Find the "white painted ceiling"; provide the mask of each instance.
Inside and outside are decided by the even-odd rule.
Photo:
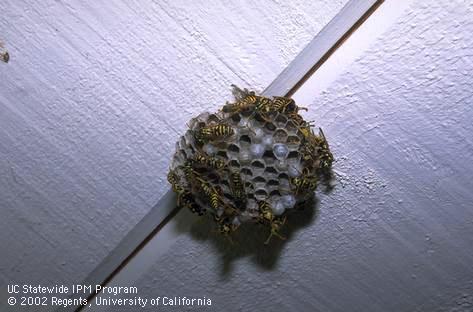
[[[0,37],[10,54],[10,63],[0,65],[0,212],[0,249],[0,289],[11,283],[70,284],[80,282],[151,208],[168,188],[165,176],[177,136],[185,130],[185,123],[198,112],[215,108],[230,98],[230,83],[263,90],[339,10],[348,1],[300,1],[208,2],[204,5],[185,1],[128,1],[118,2],[98,1],[7,1],[0,2]],[[1,305],[6,294],[1,292]]]
[[[323,91],[308,82],[295,95],[296,99],[313,98],[307,118],[316,120],[325,130],[337,160],[334,166],[339,183],[331,194],[319,193],[318,213],[295,218],[288,242],[276,244],[269,250],[248,239],[236,247],[224,244],[209,232],[205,224],[196,222],[189,233],[184,231],[172,246],[135,283],[142,297],[179,296],[212,298],[212,306],[200,309],[210,311],[414,311],[466,312],[473,310],[473,226],[472,193],[473,125],[473,82],[471,75],[473,68],[473,4],[466,1],[401,1],[410,4],[386,31],[370,45]],[[183,312],[197,308],[179,307]],[[386,5],[395,6],[397,1],[388,1]]]

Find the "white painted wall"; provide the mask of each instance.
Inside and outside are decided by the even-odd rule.
[[[319,211],[316,216],[308,214],[303,218],[295,218],[296,225],[285,244],[276,244],[270,251],[244,238],[239,246],[226,246],[209,232],[205,224],[195,222],[190,233],[184,232],[161,258],[136,283],[141,297],[169,296],[206,297],[212,299],[213,306],[199,309],[207,311],[446,311],[464,312],[473,310],[473,201],[472,188],[473,129],[472,91],[473,4],[466,1],[414,1],[381,36],[376,40],[325,89],[304,87],[295,98],[313,98],[307,118],[316,120],[325,130],[337,161],[334,166],[338,177],[338,185],[332,193],[325,195],[319,192]],[[162,311],[189,310],[184,307],[160,307]],[[156,307],[142,310],[155,311]]]
[[[0,290],[10,283],[70,284],[81,281],[158,200],[168,188],[165,176],[178,134],[184,131],[187,120],[202,110],[213,109],[230,98],[230,83],[262,89],[269,84],[312,38],[340,9],[346,1],[271,1],[211,2],[199,3],[186,1],[21,1],[0,1],[0,38],[10,53],[10,63],[0,65],[0,235]],[[3,305],[6,293],[2,291],[0,297]]]

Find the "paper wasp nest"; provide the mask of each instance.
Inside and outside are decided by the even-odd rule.
[[[244,222],[257,222],[267,225],[270,234],[267,241],[274,235],[283,238],[277,231],[287,222],[285,216],[297,205],[303,203],[312,196],[319,180],[330,169],[333,158],[321,129],[316,136],[308,123],[297,113],[300,109],[291,98],[276,97],[270,99],[233,86],[233,91],[236,101],[225,105],[216,113],[203,113],[189,121],[189,129],[176,145],[176,151],[167,177],[178,197],[178,205],[187,208],[200,215],[211,214],[218,225],[221,232],[227,234],[238,229],[239,225]]]

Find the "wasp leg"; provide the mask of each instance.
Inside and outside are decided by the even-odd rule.
[[[267,239],[264,243],[265,245],[269,245],[268,244],[272,236],[275,236],[281,239],[282,240],[286,240],[286,238],[281,235],[274,230],[272,229],[268,238]]]

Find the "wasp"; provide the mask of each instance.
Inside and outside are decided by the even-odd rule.
[[[309,122],[304,121],[300,115],[296,115],[300,117],[301,117],[299,121],[298,125],[296,125],[297,129],[301,132],[303,137],[306,142],[313,144],[318,144],[317,137],[314,133],[312,127],[313,127],[312,122],[313,121]]]
[[[178,199],[178,206],[181,207],[185,207],[192,211],[193,213],[197,213],[200,216],[204,214],[206,210],[199,205],[198,205],[193,196],[189,191],[184,191],[179,194]]]
[[[299,109],[294,100],[290,98],[282,97],[273,97],[272,109],[275,111],[282,113],[297,113]],[[308,109],[303,108],[306,110]]]
[[[296,126],[301,126],[301,127],[305,126],[305,122],[302,116],[296,113],[292,112],[293,113],[287,113],[287,115],[290,119],[290,120],[294,122]]]
[[[191,184],[191,185],[195,183],[196,179],[200,178],[200,174],[196,171],[194,169],[192,160],[187,160],[184,164],[178,168],[181,168],[184,173],[184,176],[187,182],[187,183]]]
[[[249,91],[246,89],[242,90],[235,85],[231,84],[232,88],[233,88],[232,92],[238,102],[232,103],[227,103],[223,106],[222,111],[226,113],[238,113],[247,109],[256,104],[260,97],[256,95],[254,91]]]
[[[179,193],[183,190],[181,186],[179,184],[180,179],[179,177],[174,170],[170,170],[167,176],[167,179],[168,181],[171,185],[174,192]]]
[[[207,193],[208,198],[209,196],[211,207],[215,210],[217,210],[219,208],[220,204],[220,198],[219,194],[215,192],[210,192],[212,193]]]
[[[222,124],[211,125],[203,127],[197,130],[194,135],[195,139],[200,142],[205,142],[220,139],[225,138],[234,134],[234,131],[232,127],[226,124],[220,123]]]
[[[243,111],[249,108],[254,105],[258,102],[260,97],[252,94],[253,95],[248,95],[234,103],[228,103],[227,101],[227,104],[223,106],[222,111],[225,113],[238,113]]]
[[[304,135],[304,141],[301,146],[300,150],[302,157],[305,161],[311,161],[315,162],[318,158],[319,162],[320,169],[327,169],[331,167],[334,159],[329,147],[328,143],[323,132],[321,128],[319,128],[319,136],[315,135],[309,125],[305,127],[299,127],[300,132]]]
[[[215,125],[212,125],[204,127],[199,130],[199,135],[200,135],[204,138],[227,137],[226,136],[231,136],[234,132],[233,129],[229,125],[223,124],[219,124]]]
[[[274,215],[273,215],[271,206],[267,201],[261,200],[263,201],[257,201],[260,214],[260,222],[263,223],[264,223],[264,221],[270,222],[274,219]]]
[[[275,111],[282,113],[289,114],[293,114],[297,115],[299,111],[299,110],[303,110],[307,111],[308,109],[304,107],[298,107],[293,99],[285,97],[273,97],[272,109]]]
[[[290,180],[293,186],[294,185],[296,189],[296,194],[305,191],[313,191],[316,189],[318,180],[316,176],[312,175],[302,175],[299,177],[295,177]]]
[[[313,165],[314,163],[317,159],[317,151],[315,146],[306,142],[305,142],[301,145],[300,150],[300,152],[303,160]]]
[[[259,115],[264,121],[269,122],[271,121],[269,117],[268,116],[270,113],[274,111],[272,105],[273,107],[273,104],[271,100],[267,98],[263,97],[261,97],[261,98],[257,103],[254,111],[250,117],[251,118],[254,114],[258,113]]]
[[[266,114],[272,111],[272,101],[269,99],[264,97],[260,97],[255,106],[255,111],[256,111],[262,114]]]
[[[209,200],[210,204],[211,207],[215,210],[216,210],[220,207],[221,199],[219,194],[215,188],[207,182],[201,179],[202,178],[197,178],[198,182],[199,180],[199,185],[203,192]]]
[[[236,231],[239,227],[239,225],[235,224],[232,223],[228,217],[219,217],[216,215],[214,215],[214,218],[218,225],[218,230],[220,234],[223,234],[233,245],[233,241],[230,235],[232,233]]]
[[[324,134],[321,128],[319,128],[320,148],[319,154],[320,166],[322,169],[326,169],[331,167],[334,159],[332,154],[329,148],[329,146]]]
[[[240,206],[246,201],[246,194],[245,190],[241,177],[240,173],[236,171],[232,171],[230,174],[230,179],[231,191],[237,205]]]
[[[225,167],[225,162],[222,160],[215,157],[208,156],[204,154],[200,153],[198,153],[194,155],[193,160],[198,164],[205,166],[211,167],[211,168],[219,170]]]
[[[282,219],[274,215],[272,211],[271,205],[266,201],[258,201],[258,206],[260,213],[260,222],[269,224],[270,228],[270,234],[264,243],[266,246],[274,235],[275,236],[283,240],[287,239],[278,233],[283,225],[284,225],[286,221],[286,216]]]
[[[188,206],[192,203],[190,203],[190,199],[194,200],[193,199],[192,195],[182,187],[179,183],[180,179],[179,177],[174,170],[170,170],[167,176],[168,181],[171,185],[173,190],[177,195],[177,204],[179,207],[183,206],[182,203],[183,202],[185,203],[184,206]]]
[[[286,221],[286,217],[282,218],[284,219],[277,218],[272,221],[270,225],[271,229],[270,235],[264,243],[266,245],[267,245],[272,237],[273,236],[275,236],[283,240],[287,239],[286,238],[280,235],[279,232],[282,227],[285,223]]]
[[[190,161],[186,161],[186,163],[181,167],[182,171],[183,169],[184,175],[188,183],[191,183],[198,174],[194,169],[191,162]]]
[[[250,92],[247,89],[243,90],[240,89],[234,85],[232,85],[234,89],[233,92],[236,98],[238,99],[236,103],[227,103],[222,109],[223,112],[228,113],[238,113],[246,110],[254,106],[254,111],[250,117],[250,118],[256,113],[260,113],[263,119],[267,120],[266,114],[272,111],[272,101],[264,96],[257,96],[254,91]]]
[[[312,129],[310,128],[314,127],[313,122],[315,121],[310,121],[308,122],[304,120],[302,116],[297,113],[291,112],[293,113],[287,113],[287,115],[293,123],[295,127],[297,127],[305,137],[310,137],[312,134],[313,136]]]
[[[317,157],[318,155],[317,148],[320,144],[320,139],[316,136],[311,128],[312,126],[310,122],[303,121],[303,123],[297,127],[302,134],[304,139],[300,147],[300,152],[304,161],[309,161],[314,162],[318,159]]]
[[[207,197],[210,203],[210,205],[214,210],[215,211],[219,210],[222,206],[223,210],[223,214],[226,215],[236,215],[236,209],[231,206],[230,206],[224,202],[221,196],[221,191],[220,189],[216,189],[207,182],[199,178],[200,186],[203,192]]]

